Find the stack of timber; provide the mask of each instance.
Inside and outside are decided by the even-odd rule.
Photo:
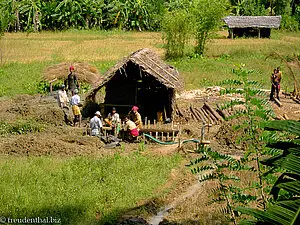
[[[203,124],[212,124],[212,125],[221,123],[223,120],[223,119],[219,113],[212,107],[206,102],[205,102],[203,106],[200,108],[195,108],[191,106],[190,107],[191,114],[191,118],[196,121],[200,122]]]
[[[184,110],[179,108],[177,105],[176,110],[177,119],[188,122],[191,121],[196,121],[201,123],[202,124],[212,124],[212,125],[221,123],[224,120],[217,110],[212,107],[209,103],[205,102],[202,107],[197,107],[191,106],[187,109]]]

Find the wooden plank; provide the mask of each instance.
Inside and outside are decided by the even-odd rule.
[[[283,114],[283,118],[286,120],[289,120],[289,116],[288,118],[287,114]]]
[[[282,103],[276,98],[274,98],[274,100],[278,105],[280,108],[282,105]]]
[[[206,102],[205,101],[204,106],[206,106],[211,113],[220,121],[224,121],[224,120],[211,106]]]
[[[297,103],[299,104],[300,102],[298,99],[293,96],[291,96],[291,99]]]
[[[201,108],[201,112],[204,114],[207,119],[208,123],[210,123],[214,125],[215,124],[214,120],[211,119],[211,118],[203,108]]]
[[[208,115],[211,119],[212,120],[217,124],[218,123],[218,119],[209,111],[210,110],[205,107],[203,107],[204,110]]]
[[[205,117],[201,111],[199,109],[195,108],[195,110],[196,114],[200,117],[198,118],[201,118],[201,121],[204,123],[206,123]]]

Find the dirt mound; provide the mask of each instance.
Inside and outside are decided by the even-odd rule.
[[[0,140],[0,153],[4,154],[13,155],[38,156],[47,155],[75,156],[84,155],[101,155],[100,149],[103,145],[98,138],[86,136],[82,136],[82,129],[75,129],[71,130],[65,130],[65,131],[56,133],[48,132],[39,133],[16,136]],[[106,152],[110,152],[107,149]]]

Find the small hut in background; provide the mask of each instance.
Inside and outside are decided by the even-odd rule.
[[[112,107],[116,107],[121,116],[123,116],[127,114],[133,105],[137,105],[140,109],[143,118],[147,117],[149,121],[157,118],[157,113],[159,112],[163,114],[165,118],[172,118],[174,110],[175,98],[176,91],[183,88],[183,82],[180,80],[178,71],[171,66],[164,63],[151,49],[140,49],[119,62],[105,73],[102,82],[95,88],[91,90],[87,98],[95,102],[98,91],[105,87],[105,91],[104,102],[100,104],[102,111],[105,115],[110,111]]]
[[[244,36],[249,37],[268,38],[270,38],[271,32],[271,28],[279,28],[280,26],[281,20],[281,16],[229,16],[225,18],[223,18],[224,21],[227,25],[229,29],[229,37],[232,39],[237,36],[240,37]]]

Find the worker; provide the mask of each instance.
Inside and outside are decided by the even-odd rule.
[[[128,136],[130,140],[136,139],[139,135],[139,130],[137,128],[136,124],[134,122],[130,120],[129,116],[126,116],[125,119],[125,124],[124,131],[128,131],[129,136]]]
[[[59,108],[60,106],[63,110],[63,108],[68,108],[69,100],[67,94],[65,90],[65,85],[61,85],[61,89],[58,92],[57,100],[58,102]]]
[[[102,123],[100,119],[101,115],[101,114],[98,110],[95,114],[95,115],[90,121],[91,135],[94,136],[99,136],[102,131]]]
[[[111,113],[109,113],[107,117],[104,121],[111,127],[115,136],[118,136],[120,129],[120,124],[121,122],[119,114],[117,112],[115,107],[112,107],[112,109]]]
[[[79,124],[79,128],[81,124],[81,112],[79,107],[80,103],[80,96],[78,94],[78,89],[75,89],[72,98],[71,96],[71,100],[70,102],[72,107],[72,111],[74,116],[73,124],[75,128],[77,121]]]
[[[130,120],[132,120],[135,124],[136,125],[138,130],[140,130],[142,127],[142,119],[140,113],[138,112],[139,108],[137,106],[133,106],[131,112],[130,110],[129,116]]]
[[[279,66],[276,70],[275,68],[271,76],[271,84],[272,82],[270,97],[270,101],[274,100],[274,95],[276,91],[276,97],[279,101],[280,100],[279,96],[280,86],[281,78],[282,74],[280,70],[280,68]]]
[[[75,70],[74,66],[70,66],[69,70],[70,72],[66,80],[65,81],[65,86],[66,86],[68,91],[71,91],[72,95],[74,91],[74,90],[79,88],[79,85],[76,74],[75,75]]]

